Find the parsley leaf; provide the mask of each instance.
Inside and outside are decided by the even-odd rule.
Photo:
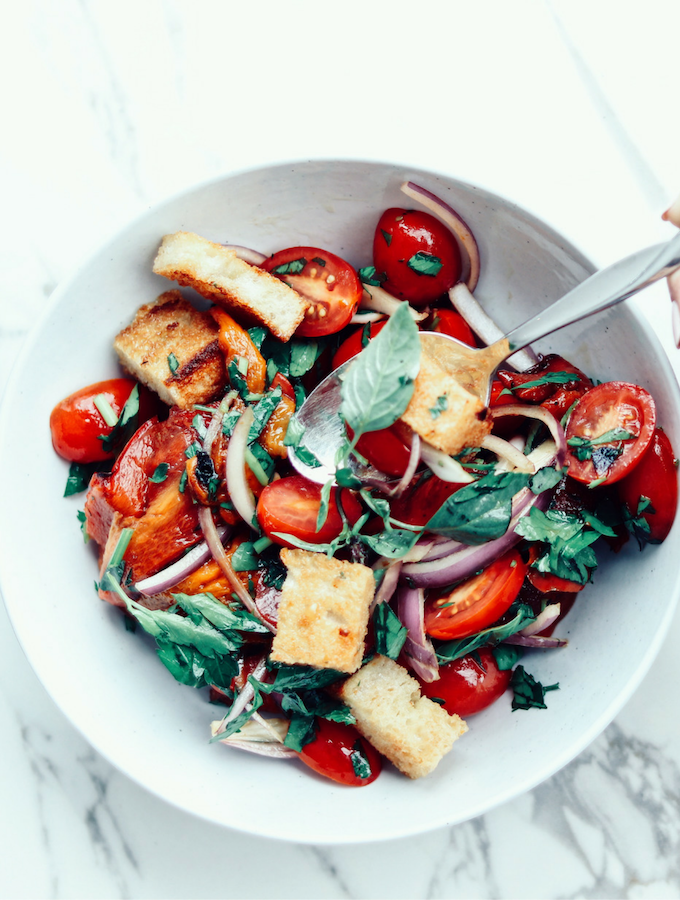
[[[419,251],[407,261],[407,266],[418,274],[432,277],[436,277],[441,269],[443,264],[440,259],[432,254],[423,251]]]
[[[153,473],[149,478],[150,483],[161,483],[165,481],[168,477],[169,463],[160,463],[155,469]]]
[[[108,435],[99,436],[104,451],[108,453],[115,453],[127,443],[137,429],[139,414],[139,386],[135,384],[121,412],[116,424]]]
[[[68,497],[81,492],[88,488],[92,475],[101,470],[102,463],[80,463],[72,462],[70,465],[64,492],[63,496]]]

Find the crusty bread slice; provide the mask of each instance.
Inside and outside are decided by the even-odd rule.
[[[226,385],[226,373],[224,359],[217,340],[218,325],[209,314],[196,309],[175,289],[160,295],[155,302],[144,305],[138,310],[132,323],[114,338],[114,347],[124,367],[141,382],[157,393],[166,404],[186,408],[198,403],[205,403],[224,392]]]
[[[358,730],[405,774],[414,779],[430,774],[459,737],[467,731],[467,724],[457,715],[449,715],[441,706],[421,694],[418,682],[400,665],[385,656],[376,656],[345,682],[340,691],[340,696],[355,716]]]
[[[271,658],[279,662],[335,669],[342,672],[353,673],[361,666],[370,608],[375,589],[375,582],[372,570],[360,564],[345,562],[310,551],[284,548],[281,552],[281,560],[287,568],[287,576],[283,585],[278,615],[277,633],[273,642]]]
[[[481,400],[465,389],[433,359],[423,352],[412,398],[400,421],[406,424],[425,441],[450,455],[455,455],[466,447],[477,447],[491,431],[492,419]]]
[[[286,284],[271,274],[238,258],[235,252],[190,232],[178,232],[164,236],[154,263],[153,271],[179,283],[194,288],[197,292],[249,322],[256,322],[266,326],[279,340],[288,341],[304,317],[306,305],[301,296]]]

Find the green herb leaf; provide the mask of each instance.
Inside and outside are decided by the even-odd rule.
[[[66,497],[82,492],[88,488],[92,475],[101,470],[101,463],[91,463],[85,464],[72,462],[70,465],[64,492],[63,496]]]
[[[462,488],[446,500],[444,504],[425,526],[426,530],[449,537],[467,544],[476,545],[501,537],[507,530],[511,519],[513,498],[517,492],[529,484],[529,476],[523,473],[508,472],[500,474],[490,473],[477,481]]]
[[[439,273],[443,264],[440,259],[432,254],[423,251],[419,251],[407,261],[407,266],[418,274],[432,277],[436,277]]]
[[[275,267],[271,270],[272,274],[280,275],[287,274],[300,274],[307,264],[307,260],[304,258],[299,258]]]
[[[137,429],[139,414],[139,386],[135,384],[121,412],[117,423],[108,435],[99,436],[104,451],[108,453],[115,453],[127,443]]]
[[[450,662],[486,646],[495,646],[531,623],[536,617],[529,605],[515,603],[507,613],[513,617],[503,625],[493,626],[464,639],[442,643],[436,647],[437,658],[441,664]]]
[[[382,229],[381,228],[381,233],[387,245],[390,246],[391,244],[392,239],[392,235],[388,232]]]
[[[264,429],[281,399],[282,395],[282,389],[278,385],[253,407],[253,422],[249,430],[248,439],[248,443],[255,441]]]
[[[87,518],[85,512],[80,509],[77,513],[77,518],[80,524],[80,528],[83,536],[84,543],[89,543],[90,537],[87,531]]]
[[[179,367],[179,362],[175,354],[172,351],[167,358],[168,366],[173,376],[177,371]]]
[[[311,261],[315,262],[322,267],[326,267],[326,260],[320,257],[313,257]]]
[[[401,622],[388,603],[383,602],[377,605],[373,614],[373,621],[375,640],[375,648],[377,653],[390,658],[396,661],[407,638],[408,630]]]
[[[523,648],[521,647],[509,644],[500,644],[491,649],[497,664],[500,671],[506,671],[513,668],[524,653]]]
[[[414,381],[419,369],[421,352],[418,328],[410,314],[408,304],[403,303],[398,308],[381,331],[355,359],[349,368],[341,386],[342,400],[340,414],[354,432],[354,444],[361,434],[386,428],[393,424],[406,409],[414,391]]]
[[[531,708],[538,708],[543,709],[547,708],[544,699],[547,692],[559,689],[559,684],[544,686],[525,670],[520,664],[514,671],[511,678],[510,684],[514,691],[512,706],[513,711],[519,709],[527,710]]]
[[[350,754],[350,758],[356,778],[365,779],[370,778],[372,774],[372,770],[368,759],[364,754],[361,743],[357,740]]]
[[[540,469],[533,475],[529,478],[529,486],[532,492],[537,495],[556,486],[562,478],[562,472],[550,466],[545,466]]]
[[[258,567],[259,557],[254,551],[253,546],[253,542],[247,541],[242,541],[232,555],[231,560],[231,565],[235,572],[248,571],[256,570]]]
[[[323,485],[320,496],[320,504],[315,529],[317,533],[322,529],[327,519],[329,511],[331,491],[334,483],[334,478],[329,478]]]
[[[438,418],[443,412],[447,410],[448,406],[448,397],[445,393],[437,398],[436,402],[434,407],[428,409],[433,419]]]
[[[261,348],[263,342],[268,334],[267,329],[261,326],[255,326],[248,329],[247,332],[257,349]]]
[[[155,469],[153,473],[149,478],[150,483],[161,483],[165,481],[168,477],[169,463],[160,463]]]
[[[390,528],[376,535],[359,535],[360,540],[379,555],[392,559],[398,559],[405,555],[416,543],[422,532]]]
[[[519,383],[511,387],[509,391],[514,392],[526,390],[549,384],[565,384],[582,380],[580,375],[570,372],[560,371],[558,372],[548,372],[534,380],[529,381],[525,383]]]
[[[378,286],[387,279],[386,273],[377,273],[375,266],[369,266],[363,267],[358,270],[358,275],[362,283],[374,286]]]

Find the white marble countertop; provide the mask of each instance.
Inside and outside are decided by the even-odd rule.
[[[505,194],[551,223],[601,265],[669,234],[658,216],[680,189],[676,50],[680,8],[673,0],[650,0],[642,10],[611,2],[572,1],[372,3],[349,1],[334,7],[309,1],[183,4],[176,0],[99,3],[94,0],[31,0],[4,6],[5,41],[0,68],[4,88],[0,164],[3,214],[0,223],[0,389],[4,387],[15,355],[50,293],[81,258],[140,210],[195,182],[239,167],[282,159],[327,156],[395,159],[446,172]],[[536,790],[464,825],[409,839],[363,846],[313,847],[259,839],[202,822],[151,796],[105,762],[63,718],[33,674],[0,607],[0,728],[3,736],[0,775],[0,897],[385,897],[680,897],[680,726],[676,717],[680,612],[649,675],[617,718],[585,753]],[[670,307],[660,285],[639,300],[679,372],[680,356],[670,338]]]

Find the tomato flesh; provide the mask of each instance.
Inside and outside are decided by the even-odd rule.
[[[444,701],[442,705],[449,714],[457,714],[463,718],[477,713],[488,707],[503,695],[509,686],[512,670],[500,670],[493,653],[489,648],[482,648],[473,655],[464,656],[440,667],[439,672],[440,676],[439,680],[428,683],[421,682],[421,692],[426,696]]]
[[[467,322],[458,312],[448,309],[435,309],[432,315],[432,322],[427,329],[450,336],[470,346],[475,347],[476,343],[475,337]]]
[[[387,276],[381,285],[395,296],[417,305],[425,305],[441,296],[459,280],[461,271],[460,252],[455,238],[442,222],[429,214],[421,211],[390,208],[383,213],[376,228],[373,246],[373,259],[377,277]]]
[[[335,781],[348,786],[364,786],[374,781],[381,772],[382,761],[379,753],[353,726],[320,718],[316,719],[316,737],[303,747],[299,755],[301,761],[318,773]]]
[[[267,485],[260,496],[257,508],[258,520],[267,537],[282,546],[295,546],[284,538],[278,537],[277,533],[289,534],[298,539],[312,543],[328,543],[340,534],[343,524],[337,501],[338,489],[332,488],[329,500],[328,514],[322,527],[317,531],[316,526],[321,503],[321,486],[299,475],[282,478]],[[350,524],[354,524],[362,514],[362,506],[349,490],[341,490],[341,501],[343,509]]]
[[[95,402],[95,398],[103,398],[111,407],[115,415],[119,416],[136,383],[133,379],[119,378],[99,382],[83,388],[71,394],[53,408],[50,418],[50,426],[53,446],[58,454],[71,462],[84,463],[100,462],[113,458],[115,452],[107,452],[100,437],[110,435],[113,426],[107,425]],[[141,424],[155,414],[158,405],[155,396],[140,385],[138,422]]]
[[[668,436],[661,429],[655,429],[651,443],[638,463],[631,472],[618,482],[619,498],[633,518],[642,517],[649,527],[649,531],[638,526],[635,531],[648,542],[655,543],[663,541],[670,531],[676,515],[678,500],[678,477],[674,452]]]
[[[391,503],[392,514],[395,519],[412,525],[423,526],[435,515],[448,498],[465,484],[445,481],[432,474],[429,478],[422,479],[403,495]]]
[[[306,304],[305,316],[295,333],[303,337],[316,337],[336,333],[349,323],[363,294],[363,287],[353,267],[336,255],[318,248],[297,246],[277,252],[262,263],[261,267],[282,280],[301,295]]]
[[[633,470],[652,440],[655,428],[656,414],[654,401],[650,394],[640,386],[622,382],[607,382],[596,386],[585,393],[571,413],[566,434],[570,450],[569,459],[569,475],[580,482],[588,484],[605,481],[609,484],[616,482]],[[597,443],[597,439],[617,430],[625,431],[631,438]],[[579,442],[588,441],[585,446]]]
[[[347,338],[343,342],[339,347],[332,359],[332,369],[334,370],[360,353],[364,348],[364,327],[359,327]],[[387,319],[370,325],[369,334],[369,340],[375,337],[387,323]]]
[[[426,600],[424,621],[426,632],[432,637],[443,640],[451,640],[467,637],[490,626],[505,613],[515,600],[522,586],[528,568],[517,550],[511,549],[480,573],[466,580],[450,591]]]

